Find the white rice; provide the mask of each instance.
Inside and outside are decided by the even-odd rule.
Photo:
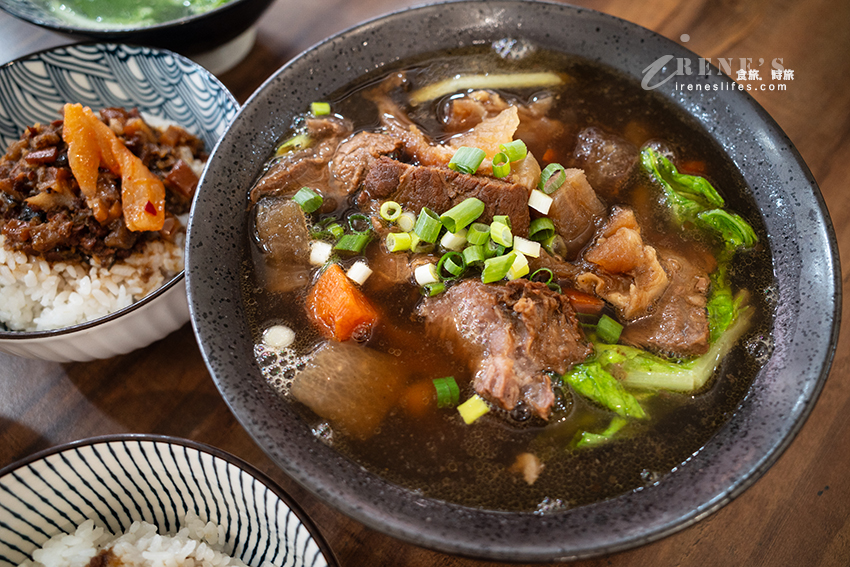
[[[71,534],[60,534],[52,538],[32,554],[34,561],[26,561],[19,567],[86,567],[91,559],[103,550],[110,549],[118,566],[127,567],[247,567],[242,561],[223,553],[222,546],[225,541],[224,528],[212,522],[204,522],[191,513],[186,516],[183,527],[175,535],[159,535],[155,526],[146,522],[134,522],[125,533],[117,537],[101,527],[96,527],[92,520],[86,520]]]
[[[183,235],[174,242],[160,240],[148,242],[144,249],[108,268],[101,266],[94,259],[91,264],[67,262],[50,263],[42,259],[19,252],[10,251],[5,248],[5,237],[0,234],[0,321],[13,331],[36,331],[61,328],[93,320],[132,304],[160,287],[183,269]]]

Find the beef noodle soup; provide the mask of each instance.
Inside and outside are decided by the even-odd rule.
[[[773,308],[771,262],[760,218],[736,169],[695,121],[637,83],[595,63],[525,47],[511,50],[483,47],[427,56],[375,74],[302,110],[247,197],[253,222],[247,249],[245,301],[254,330],[257,360],[270,384],[293,405],[322,441],[389,481],[434,498],[486,509],[549,512],[590,503],[653,484],[698,451],[736,409],[770,348],[769,327]]]

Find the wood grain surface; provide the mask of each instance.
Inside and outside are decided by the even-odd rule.
[[[494,564],[435,553],[386,537],[332,510],[279,472],[230,413],[206,370],[189,324],[146,349],[110,359],[86,363],[58,364],[0,354],[0,468],[41,449],[95,435],[126,432],[176,435],[208,443],[241,457],[267,473],[299,502],[318,525],[343,566],[478,566]],[[703,57],[782,58],[785,67],[795,72],[785,91],[756,91],[752,94],[790,137],[813,172],[832,216],[841,252],[850,253],[850,35],[850,3],[845,0],[773,1],[600,0],[577,3],[632,21],[680,42],[688,34],[687,47]],[[812,414],[788,450],[765,475],[733,502],[691,527],[642,548],[572,564],[583,567],[719,566],[850,566],[850,394],[847,333],[841,334],[830,376]],[[415,4],[404,0],[277,0],[259,22],[257,41],[244,63],[220,77],[241,102],[285,61],[326,37],[369,18]],[[69,39],[21,22],[0,11],[0,63],[45,47],[69,43]]]

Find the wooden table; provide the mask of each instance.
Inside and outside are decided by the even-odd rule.
[[[174,435],[205,442],[240,456],[266,472],[294,497],[316,522],[343,566],[470,566],[484,563],[439,554],[400,542],[373,531],[331,509],[279,472],[233,417],[214,386],[201,357],[189,324],[145,349],[111,359],[87,363],[59,364],[0,355],[0,467],[49,446],[100,434],[130,432]],[[678,40],[688,33],[688,47],[703,57],[781,58],[794,73],[784,92],[752,92],[796,144],[818,181],[834,222],[840,248],[850,253],[850,188],[850,2],[840,0],[724,2],[657,0],[645,4],[631,0],[585,1],[577,2],[629,20]],[[850,400],[848,358],[850,337],[841,335],[831,374],[815,408],[796,440],[770,471],[740,497],[699,524],[645,547],[577,564],[583,566],[847,566],[850,562]],[[282,63],[327,36],[372,17],[413,4],[410,0],[278,0],[260,21],[256,45],[242,65],[220,77],[241,102]],[[69,40],[0,13],[0,63]]]

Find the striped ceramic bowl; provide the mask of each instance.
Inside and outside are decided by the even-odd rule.
[[[235,457],[217,449],[187,440],[147,435],[124,435],[93,438],[50,449],[0,471],[0,567],[16,567],[54,535],[73,532],[87,518],[114,534],[121,534],[135,521],[144,521],[157,526],[160,534],[177,532],[188,512],[223,527],[225,538],[222,551],[239,559],[251,567],[335,567],[336,560],[314,525],[291,499],[262,473]]]
[[[239,107],[229,91],[207,70],[186,58],[166,50],[111,43],[90,43],[59,47],[28,55],[0,67],[0,154],[28,128],[35,123],[48,123],[62,116],[60,112],[65,102],[79,103],[97,110],[106,107],[138,108],[147,119],[179,124],[203,140],[208,151],[212,150]],[[16,355],[64,362],[98,359],[126,353],[148,345],[184,325],[189,319],[183,271],[142,300],[93,321],[53,330],[26,332],[8,331],[0,324],[0,350]],[[4,278],[0,264],[0,280]]]

